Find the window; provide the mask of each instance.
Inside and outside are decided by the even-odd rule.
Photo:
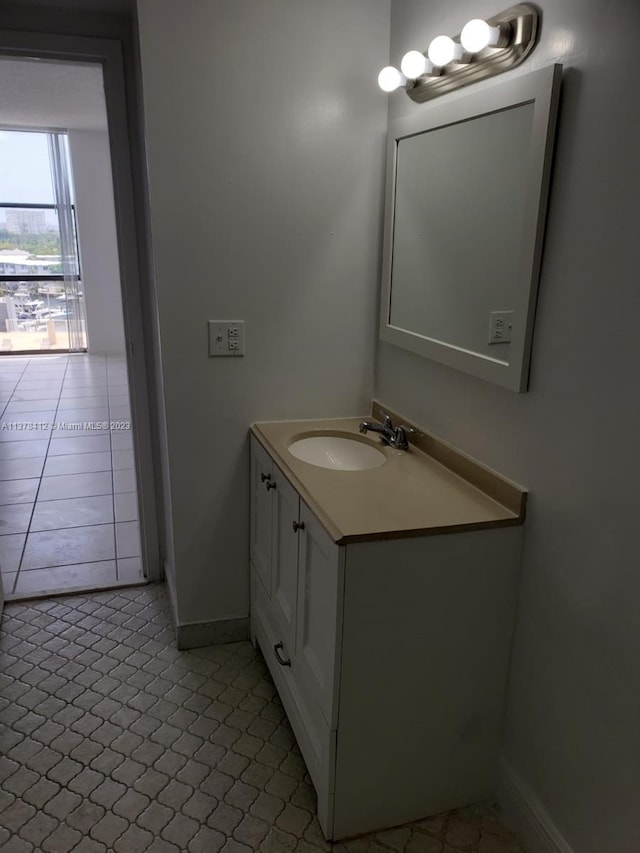
[[[39,281],[45,279],[62,281],[63,277],[61,240],[57,206],[54,191],[47,133],[19,131],[0,131],[0,282]],[[75,247],[71,260],[73,273],[80,278],[75,223],[75,207],[72,202],[72,210]]]

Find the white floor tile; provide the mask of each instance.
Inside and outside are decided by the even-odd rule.
[[[129,406],[109,406],[110,420],[130,420],[131,416],[131,410]]]
[[[39,381],[62,382],[65,373],[64,369],[54,368],[56,369],[34,371],[27,369],[23,375],[23,379],[34,381]]]
[[[52,433],[52,443],[58,440],[69,438],[90,437],[109,437],[108,421],[93,421],[93,419],[88,420],[75,418],[69,419],[65,412],[64,416],[60,416],[57,421],[56,429]],[[78,424],[84,424],[91,423],[96,425],[92,428],[77,427]],[[104,428],[103,424],[108,424]]]
[[[121,470],[134,468],[134,459],[133,450],[114,450],[112,453],[112,466],[114,470]]]
[[[136,492],[136,482],[135,471],[132,469],[127,469],[123,470],[118,470],[113,472],[114,493],[132,492]]]
[[[23,549],[26,537],[25,533],[19,534],[0,535],[0,570],[4,573],[16,572],[18,570]]]
[[[10,413],[6,412],[0,420],[0,426],[2,423],[25,424],[34,424],[45,423],[53,421],[56,409],[55,405],[48,409],[39,409],[28,412],[18,413]]]
[[[116,393],[118,394],[112,394],[111,391],[108,395],[109,405],[110,407],[125,406],[129,407],[130,403],[130,399],[128,394]]]
[[[93,453],[110,452],[110,440],[108,435],[101,434],[96,436],[64,437],[56,441],[52,441],[48,453],[48,458],[50,459],[59,455]],[[2,457],[2,445],[0,445],[0,460]]]
[[[87,396],[75,397],[71,399],[61,399],[58,408],[58,415],[69,410],[96,409],[101,409],[108,408],[108,399],[106,395],[104,396]]]
[[[66,378],[62,386],[62,392],[71,391],[84,390],[89,392],[102,394],[107,388],[107,384],[106,379],[95,381],[90,378]]]
[[[144,579],[144,574],[142,561],[141,557],[117,559],[117,566],[118,580],[122,582],[133,582]]]
[[[120,493],[114,495],[115,515],[116,522],[138,521],[138,509],[137,494],[134,492]]]
[[[55,455],[48,458],[44,468],[44,477],[70,474],[110,471],[112,466],[110,452],[99,452],[97,453],[82,453],[66,455]],[[3,467],[0,463],[0,473]]]
[[[42,474],[44,462],[44,457],[33,457],[29,458],[5,459],[0,461],[0,481],[17,480],[31,478],[39,478]]]
[[[35,501],[40,481],[35,479],[0,481],[0,505],[30,503]]]
[[[123,383],[110,381],[108,387],[108,394],[110,397],[117,396],[125,396],[129,399],[129,388],[126,379]]]
[[[62,590],[82,590],[117,584],[116,564],[114,560],[85,563],[25,571],[21,571],[18,576],[14,594],[19,594],[55,592]]]
[[[133,447],[133,440],[132,429],[119,431],[111,430],[111,446],[113,451],[124,450],[131,450]]]
[[[71,408],[59,412],[58,420],[69,421],[78,421],[82,422],[89,421],[109,421],[109,410],[107,405],[100,407],[93,406],[84,408],[75,406]]]
[[[67,387],[65,383],[59,396],[61,401],[69,402],[74,400],[81,401],[87,398],[93,398],[97,396],[103,398],[108,396],[106,386],[96,386],[91,384],[86,386],[76,387]]]
[[[56,387],[62,383],[58,382],[54,383],[44,380],[20,379],[17,384],[17,390],[44,390],[49,391],[52,387]],[[0,388],[2,384],[0,380]]]
[[[115,549],[113,524],[105,524],[86,527],[70,528],[48,531],[29,533],[20,569],[20,574],[29,570],[80,563],[115,559]],[[135,556],[135,554],[123,554],[123,556]]]
[[[135,520],[130,522],[116,523],[115,527],[116,531],[116,554],[118,558],[136,557],[141,555],[139,523]]]
[[[47,399],[13,400],[8,404],[5,413],[7,415],[17,413],[27,413],[41,411],[45,410],[54,412],[58,404],[58,398],[49,396]]]
[[[60,395],[60,385],[53,385],[49,381],[46,388],[22,388],[18,386],[11,397],[11,402],[16,403],[25,402],[29,400],[52,400],[56,401]]]
[[[143,581],[136,487],[131,429],[109,431],[109,420],[130,420],[128,383],[125,358],[67,354],[31,357],[9,364],[0,360],[0,564],[8,594],[30,596],[48,592],[81,590]],[[55,429],[7,428],[7,423],[41,423],[55,423]],[[90,428],[107,421],[107,429]],[[24,547],[23,567],[18,569]]]
[[[0,460],[26,458],[39,456],[44,459],[49,443],[49,439],[45,438],[26,442],[19,441],[15,442],[8,441],[0,442]]]
[[[7,505],[0,505],[0,535],[23,533],[28,531],[34,504],[30,503]]]
[[[0,583],[2,586],[5,598],[8,596],[13,594],[14,590],[15,581],[17,577],[17,573],[6,573],[2,572],[0,575]]]
[[[113,495],[96,496],[37,502],[31,523],[31,532],[42,531],[73,527],[82,527],[91,525],[110,524],[114,522]],[[2,517],[2,507],[0,507],[0,525]]]
[[[92,472],[50,477],[43,477],[38,496],[39,500],[52,500],[110,494],[112,493],[112,477],[111,472]]]
[[[49,427],[49,421],[44,427],[39,423],[36,428],[18,428],[14,426],[10,426],[8,421],[4,424],[0,419],[0,442],[42,441],[44,438],[47,442],[53,431]]]

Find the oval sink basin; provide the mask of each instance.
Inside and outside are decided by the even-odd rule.
[[[350,436],[322,435],[316,435],[295,440],[289,446],[288,450],[297,459],[322,468],[350,471],[355,471],[372,469],[383,465],[387,460],[386,456],[379,450],[364,442]]]

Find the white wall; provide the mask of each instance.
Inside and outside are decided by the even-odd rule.
[[[520,396],[382,343],[377,353],[376,395],[388,405],[530,489],[520,610],[513,658],[505,754],[518,773],[534,791],[575,853],[629,853],[640,849],[639,663],[640,659],[638,525],[640,514],[640,390],[638,380],[640,361],[640,241],[638,237],[640,186],[640,124],[636,64],[640,6],[631,0],[603,3],[580,0],[540,0],[543,16],[540,44],[515,75],[558,60],[565,68],[529,393]],[[438,32],[456,34],[468,18],[497,13],[503,6],[468,0],[431,3],[426,0],[392,0],[391,62],[397,64],[406,49],[425,47]],[[429,108],[414,105],[400,92],[390,98],[391,117]]]
[[[380,245],[386,101],[374,85],[380,60],[389,50],[389,0],[220,0],[137,0],[147,132],[152,223],[159,308],[173,514],[177,608],[181,623],[240,617],[248,614],[248,426],[253,420],[345,415],[364,411],[371,394]],[[209,359],[207,353],[207,319],[245,319],[247,356],[242,359]]]
[[[121,289],[110,155],[108,133],[100,131],[72,130],[68,134],[76,200],[76,214],[87,319],[88,350],[92,353],[124,353],[125,347]]]

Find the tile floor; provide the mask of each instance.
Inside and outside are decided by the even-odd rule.
[[[0,633],[0,849],[5,853],[103,853],[108,850],[117,853],[240,853],[247,851],[316,853],[330,850],[352,853],[402,851],[413,853],[525,853],[502,823],[495,805],[486,804],[450,812],[417,823],[334,845],[324,842],[315,815],[315,793],[262,657],[247,641],[187,651],[176,651],[164,586],[152,585],[6,605]]]
[[[73,355],[0,358],[0,569],[6,599],[62,590],[99,588],[143,580],[131,428],[109,428],[113,423],[130,424],[130,408],[124,356]]]

